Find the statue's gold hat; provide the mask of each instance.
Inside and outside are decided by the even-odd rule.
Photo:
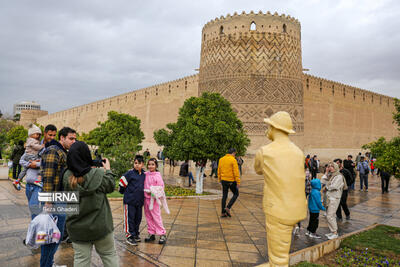
[[[291,118],[288,112],[280,111],[267,118],[265,118],[264,121],[265,122],[280,130],[284,131],[284,132],[292,134],[296,132],[293,130],[293,126]]]

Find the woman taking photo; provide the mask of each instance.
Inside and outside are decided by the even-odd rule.
[[[90,151],[86,143],[77,140],[71,147],[67,155],[67,169],[63,177],[64,190],[69,191],[79,191],[79,214],[67,215],[66,225],[74,250],[74,267],[91,266],[91,255],[93,244],[105,267],[113,267],[118,266],[118,259],[115,248],[113,232],[113,221],[110,206],[106,194],[110,193],[114,191],[115,183],[114,176],[110,170],[110,164],[107,158],[103,164],[103,168],[94,168]]]

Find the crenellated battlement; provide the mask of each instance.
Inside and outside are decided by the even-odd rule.
[[[217,39],[226,36],[234,37],[235,35],[261,33],[284,33],[289,36],[295,37],[296,39],[300,39],[301,35],[300,22],[296,19],[288,15],[283,14],[279,15],[276,11],[273,15],[271,12],[263,13],[261,10],[257,13],[253,12],[247,13],[244,10],[241,14],[235,13],[232,15],[228,14],[225,16],[218,17],[206,23],[202,31],[203,36],[202,41],[205,42],[211,39]]]
[[[265,13],[263,13],[260,9],[260,11],[256,13],[252,10],[248,13],[247,14],[244,10],[240,15],[236,12],[232,15],[228,13],[225,17],[222,15],[218,18],[217,16],[215,19],[211,20],[205,24],[204,28],[205,28],[212,25],[216,23],[222,23],[226,21],[228,22],[230,19],[240,17],[250,17],[255,15],[258,16],[262,16],[266,18],[276,18],[285,19],[289,21],[287,22],[297,23],[300,27],[300,22],[295,18],[288,15],[282,14],[280,15],[276,12],[272,14],[269,10]]]

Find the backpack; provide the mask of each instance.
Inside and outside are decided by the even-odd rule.
[[[365,165],[363,161],[362,166],[364,170],[365,174],[369,174],[369,171],[368,164],[367,162],[367,166],[365,169]]]

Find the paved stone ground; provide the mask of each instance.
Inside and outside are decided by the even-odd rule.
[[[168,201],[170,214],[163,213],[163,219],[167,232],[168,241],[165,245],[141,242],[138,247],[131,246],[125,242],[125,236],[123,232],[122,201],[111,201],[115,228],[115,239],[121,266],[254,266],[267,260],[267,248],[265,234],[265,226],[261,200],[263,180],[261,176],[251,175],[244,175],[239,197],[232,210],[232,218],[220,218],[220,196],[214,196],[203,198],[172,199]],[[0,266],[37,266],[40,255],[37,251],[31,251],[22,245],[22,240],[26,233],[29,217],[24,191],[16,192],[13,188],[10,181],[2,180],[0,186]],[[375,177],[370,179],[370,187],[369,192],[354,191],[349,194],[349,202],[351,209],[351,220],[339,224],[339,233],[343,234],[357,230],[374,223],[383,223],[400,227],[400,187],[397,181],[391,180],[390,193],[382,195],[380,191],[380,181]],[[308,220],[302,221],[302,228],[299,236],[294,236],[291,251],[295,251],[322,242],[327,239],[316,240],[308,238],[304,235]],[[56,263],[72,266],[73,252],[71,245],[67,244],[62,244],[56,255]],[[321,215],[318,233],[322,235],[329,232],[325,218]],[[205,188],[219,189],[219,185],[214,178],[206,177]],[[171,175],[165,179],[169,183],[184,184],[188,182]],[[102,266],[98,256],[93,252],[93,266]],[[142,239],[146,236],[146,224],[144,219],[141,225]]]

